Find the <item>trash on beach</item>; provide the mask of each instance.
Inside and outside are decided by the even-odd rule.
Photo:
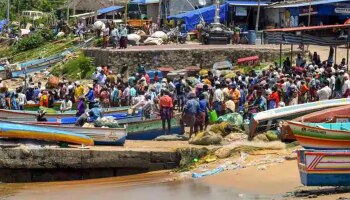
[[[203,177],[212,175],[217,174],[224,171],[224,168],[221,167],[217,167],[217,168],[207,171],[203,173],[193,173],[192,176],[194,178],[201,178]]]

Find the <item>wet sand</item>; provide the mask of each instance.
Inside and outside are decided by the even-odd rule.
[[[297,165],[297,161],[293,160],[278,164],[267,167],[267,169],[263,170],[259,170],[258,167],[251,167],[239,170],[225,171],[219,174],[212,176],[204,178],[203,181],[208,184],[217,186],[226,187],[231,187],[238,191],[248,193],[253,193],[271,195],[281,194],[292,191],[297,187],[302,186],[300,182],[298,169]]]
[[[7,190],[9,195],[5,198],[6,200],[21,199],[32,200],[51,199],[55,200],[66,199],[110,199],[114,198],[131,200],[136,199],[153,199],[156,197],[159,199],[184,199],[182,200],[203,199],[234,199],[238,198],[243,199],[280,199],[285,192],[293,191],[296,187],[300,185],[295,161],[287,161],[287,162],[274,165],[263,171],[259,170],[255,167],[232,171],[226,171],[222,173],[201,179],[193,179],[181,181],[172,181],[179,179],[179,174],[167,172],[156,172],[144,174],[121,177],[80,181],[45,183],[17,184],[8,184],[0,185],[0,189]]]

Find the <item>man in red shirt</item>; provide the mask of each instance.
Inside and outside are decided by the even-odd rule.
[[[147,85],[149,85],[151,81],[150,80],[150,79],[149,75],[145,72],[144,71],[144,76],[146,80]]]
[[[165,130],[165,122],[167,122],[168,126],[168,133],[170,134],[171,125],[171,121],[173,110],[173,101],[171,97],[170,98],[170,93],[168,90],[164,90],[161,92],[161,96],[159,100],[160,108],[160,114],[162,121],[163,130],[164,134],[167,134]]]

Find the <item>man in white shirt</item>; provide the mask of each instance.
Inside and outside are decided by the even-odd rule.
[[[73,101],[69,100],[69,96],[67,95],[66,94],[64,101],[63,100],[60,107],[60,111],[63,112],[68,111],[72,109],[72,102]]]
[[[17,99],[16,99],[19,109],[20,110],[24,110],[24,106],[27,102],[26,95],[21,92],[20,91],[17,95]]]
[[[318,96],[320,101],[324,100],[328,100],[331,97],[332,91],[329,87],[329,85],[328,87],[329,83],[326,79],[323,83],[323,85],[322,89],[318,90],[317,93]]]
[[[224,97],[223,93],[221,89],[221,85],[220,82],[216,82],[215,85],[216,85],[216,89],[213,96],[213,109],[218,113],[216,114],[221,115],[222,113],[222,106],[224,101]]]

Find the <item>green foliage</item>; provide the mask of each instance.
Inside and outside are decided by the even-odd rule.
[[[45,43],[45,40],[40,33],[35,33],[27,37],[23,38],[22,37],[14,47],[15,54],[16,53],[21,52],[36,48],[40,46]]]
[[[97,38],[99,39],[95,39],[94,44],[95,47],[102,47],[103,43],[103,39],[101,38]]]
[[[59,65],[53,68],[54,69],[50,72],[54,75],[60,77],[65,77],[71,79],[83,79],[88,77],[92,75],[93,71],[95,70],[95,66],[93,64],[93,59],[85,56],[80,52],[78,55],[78,57],[71,60],[70,60],[62,65]]]
[[[55,35],[54,31],[47,28],[45,28],[38,31],[38,33],[42,35],[41,36],[46,40],[44,41],[50,41],[54,40],[55,36]]]

